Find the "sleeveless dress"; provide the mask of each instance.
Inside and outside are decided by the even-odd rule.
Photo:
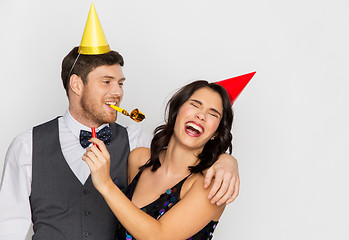
[[[189,176],[187,176],[173,187],[169,189],[167,189],[165,193],[161,194],[158,199],[142,208],[140,209],[154,218],[159,219],[177,203],[180,201],[180,193],[182,186],[185,181]],[[213,233],[218,223],[218,221],[211,220],[204,228],[197,233],[191,237],[186,240],[207,240],[212,239]],[[142,172],[140,170],[129,186],[127,187],[125,195],[131,200],[135,189]],[[119,240],[123,239],[128,240],[134,239],[123,226],[119,222],[117,229],[117,239]]]

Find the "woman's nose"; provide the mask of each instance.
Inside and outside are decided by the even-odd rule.
[[[206,116],[202,111],[198,111],[196,115],[196,116],[199,120],[204,121],[206,120]]]

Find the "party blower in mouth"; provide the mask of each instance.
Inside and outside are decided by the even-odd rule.
[[[137,109],[135,109],[129,114],[126,110],[119,107],[111,104],[112,105],[109,105],[110,107],[119,112],[125,115],[125,116],[129,116],[132,119],[137,122],[140,122],[145,119],[145,115]]]

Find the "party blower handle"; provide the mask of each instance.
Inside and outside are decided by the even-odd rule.
[[[92,138],[97,138],[95,127],[91,127]],[[96,143],[93,143],[93,145],[97,146]]]
[[[134,109],[131,113],[130,115],[126,110],[114,105],[110,105],[110,107],[119,112],[127,116],[128,116],[132,119],[137,122],[140,122],[145,119],[145,115],[137,109]]]

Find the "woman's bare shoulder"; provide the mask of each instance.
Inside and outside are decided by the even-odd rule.
[[[203,175],[200,173],[192,173],[184,183],[182,187],[181,196],[181,198],[185,196],[187,192],[191,190],[193,187],[197,185],[199,187],[198,190],[209,193],[208,192],[206,188],[204,188],[204,175]],[[202,187],[202,188],[200,187],[201,185]]]
[[[150,156],[150,148],[140,147],[139,148],[135,148],[132,152],[131,150],[128,160],[128,175],[129,183],[135,176],[138,172],[140,167],[142,166],[149,160]]]
[[[211,220],[217,221],[223,213],[225,205],[219,206],[215,204],[212,204],[208,196],[210,188],[204,188],[204,177],[201,173],[197,173],[191,175],[185,182],[182,187],[181,195],[181,199],[185,199],[188,201],[184,201],[188,204],[195,202],[198,207],[203,211],[207,212],[208,216],[211,216]]]

